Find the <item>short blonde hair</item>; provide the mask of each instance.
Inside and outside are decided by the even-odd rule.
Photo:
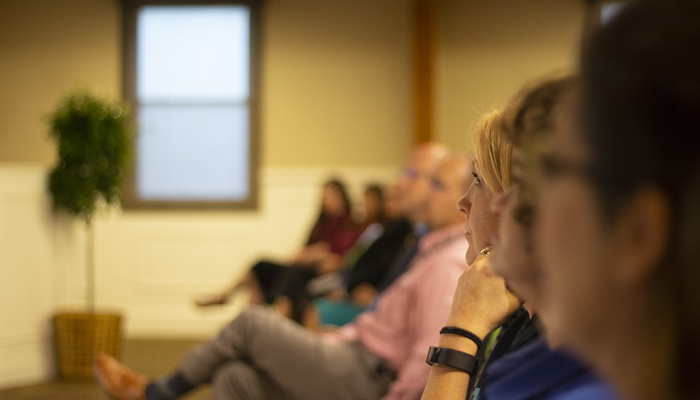
[[[472,158],[475,165],[479,170],[482,181],[491,192],[497,194],[509,187],[512,183],[511,168],[512,146],[511,142],[505,137],[502,131],[503,121],[502,123],[503,114],[501,110],[495,110],[483,116],[475,125],[472,136],[473,145]]]

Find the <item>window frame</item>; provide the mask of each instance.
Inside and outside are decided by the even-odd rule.
[[[260,74],[261,0],[121,0],[123,13],[122,38],[122,89],[123,99],[132,105],[132,119],[135,124],[139,116],[139,107],[137,93],[137,19],[140,8],[147,6],[191,6],[244,5],[250,9],[249,86],[248,108],[249,112],[249,148],[248,177],[249,186],[248,196],[241,200],[215,200],[211,201],[193,200],[146,200],[139,197],[137,187],[138,155],[138,133],[132,138],[133,154],[129,168],[124,178],[123,207],[127,210],[257,210],[259,206],[259,186],[260,132]]]

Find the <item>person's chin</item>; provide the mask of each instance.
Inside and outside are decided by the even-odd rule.
[[[470,244],[466,253],[465,258],[467,264],[470,265],[474,262],[477,257],[473,249],[473,247],[470,242]]]

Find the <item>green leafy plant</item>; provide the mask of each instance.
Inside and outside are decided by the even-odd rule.
[[[131,135],[133,130],[129,122],[130,109],[126,104],[111,101],[91,94],[87,92],[79,91],[65,97],[60,103],[58,108],[50,117],[50,135],[56,142],[59,156],[57,164],[50,174],[49,189],[52,195],[54,210],[80,218],[86,223],[88,230],[87,262],[88,276],[88,304],[90,311],[94,311],[94,229],[92,221],[97,203],[102,200],[111,205],[120,205],[122,198],[122,185],[124,172],[131,153]]]

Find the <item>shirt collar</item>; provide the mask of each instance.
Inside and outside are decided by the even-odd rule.
[[[420,238],[424,236],[430,232],[430,228],[427,223],[423,222],[419,222],[414,225],[413,230],[414,236],[419,239]]]

